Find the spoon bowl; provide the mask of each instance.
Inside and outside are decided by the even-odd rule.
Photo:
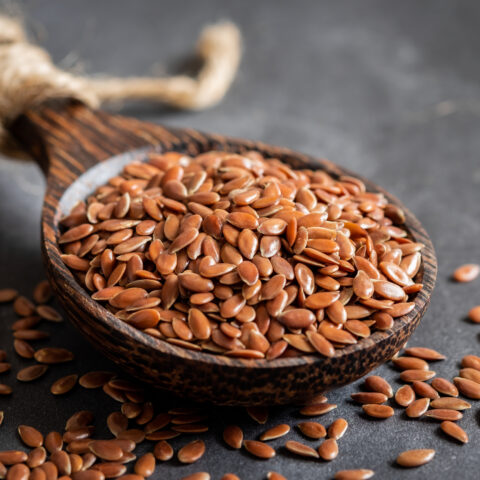
[[[417,326],[428,305],[435,281],[437,264],[432,243],[418,220],[394,197],[376,185],[328,161],[318,159],[284,148],[251,141],[205,134],[189,129],[172,129],[91,109],[79,104],[63,102],[25,113],[11,126],[11,132],[40,164],[47,177],[47,187],[41,222],[43,257],[49,279],[69,319],[87,338],[91,343],[135,378],[184,397],[226,405],[272,405],[304,402],[316,394],[354,381],[388,360],[404,345]],[[80,200],[84,199],[98,187],[120,172],[123,166],[133,161],[145,159],[147,152],[173,150],[195,155],[210,150],[222,150],[239,153],[249,150],[257,150],[269,157],[275,157],[296,168],[322,169],[334,177],[345,175],[355,176],[364,182],[368,191],[383,193],[390,203],[397,205],[406,213],[405,227],[414,241],[423,243],[422,265],[414,281],[424,285],[422,290],[412,297],[415,307],[409,314],[396,319],[391,330],[373,332],[371,336],[335,352],[335,356],[328,358],[316,355],[270,360],[241,359],[188,350],[149,336],[118,319],[100,304],[90,298],[90,294],[79,284],[62,260],[58,243],[60,218]]]

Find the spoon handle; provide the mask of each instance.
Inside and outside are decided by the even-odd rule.
[[[186,142],[192,142],[192,131],[184,129],[172,129],[126,117],[110,114],[100,110],[93,110],[82,104],[70,101],[63,101],[25,112],[10,126],[10,131],[25,149],[39,164],[46,176],[48,185],[53,184],[65,188],[91,167],[115,155],[134,149],[149,146],[159,146],[160,150],[178,147]],[[201,135],[196,135],[196,142],[202,143]]]

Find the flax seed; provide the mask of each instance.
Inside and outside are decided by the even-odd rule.
[[[345,470],[339,471],[335,474],[334,479],[337,480],[366,480],[370,478],[374,475],[374,471],[369,469],[356,469],[354,470]]]
[[[327,433],[325,428],[322,424],[315,422],[303,422],[298,425],[298,429],[299,428],[303,435],[313,439],[317,439],[324,438]]]
[[[446,420],[442,422],[440,426],[443,432],[462,443],[468,443],[469,439],[467,433],[459,426],[451,421]]]
[[[435,454],[435,450],[429,449],[418,449],[416,450],[408,450],[403,452],[398,455],[396,461],[398,465],[405,467],[417,467],[425,464],[431,461]]]

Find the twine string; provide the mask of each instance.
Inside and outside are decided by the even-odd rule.
[[[7,133],[8,125],[24,112],[52,99],[73,98],[93,108],[99,107],[102,103],[135,100],[153,101],[179,109],[201,110],[215,105],[224,97],[236,75],[241,57],[241,35],[234,23],[224,22],[205,27],[199,37],[197,44],[197,53],[203,63],[196,77],[182,75],[160,78],[153,77],[97,78],[75,75],[56,67],[48,53],[44,49],[29,42],[24,30],[19,22],[8,17],[0,16],[0,151],[12,155],[12,140]]]

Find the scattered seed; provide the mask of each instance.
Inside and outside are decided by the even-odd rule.
[[[370,404],[363,404],[362,407],[365,413],[370,416],[381,419],[385,419],[390,417],[394,415],[394,411],[391,407],[386,405]]]
[[[443,397],[433,400],[431,403],[431,407],[436,408],[442,409],[463,410],[471,408],[471,404],[462,399],[457,398],[453,397]]]
[[[476,279],[480,272],[480,266],[476,264],[466,264],[459,267],[454,271],[453,275],[453,279],[457,282],[465,283],[466,282],[470,282]]]
[[[25,444],[26,445],[32,448],[39,447],[43,445],[43,435],[39,431],[34,428],[30,426],[24,425],[20,425],[17,430],[20,437]]]
[[[442,422],[440,426],[443,432],[457,440],[462,443],[468,443],[469,439],[467,433],[459,426],[451,421],[446,420]]]
[[[296,441],[286,441],[285,448],[291,452],[301,456],[308,457],[319,458],[319,455],[316,450],[306,445]]]
[[[374,474],[374,470],[364,469],[355,469],[353,470],[345,470],[339,471],[335,474],[334,479],[337,480],[365,480],[371,478]]]
[[[456,386],[463,395],[469,398],[474,399],[480,399],[480,384],[477,383],[469,379],[460,377],[455,377],[454,382]]]
[[[323,403],[324,404],[313,405],[309,405],[304,407],[300,410],[300,414],[306,416],[318,416],[323,415],[337,408],[337,404],[333,404]]]
[[[403,370],[400,375],[402,381],[412,383],[410,382],[420,381],[420,382],[431,379],[435,376],[436,372],[427,370]]]
[[[335,439],[331,438],[325,440],[318,448],[319,455],[322,459],[326,461],[330,461],[336,458],[338,454],[338,445]]]
[[[166,461],[170,460],[173,456],[174,455],[174,451],[170,444],[166,441],[165,440],[161,440],[155,445],[154,450],[153,452],[156,459],[162,461]]]
[[[444,395],[452,396],[453,397],[457,397],[459,393],[458,390],[453,383],[444,378],[437,377],[432,380],[431,384],[434,389],[438,392]]]
[[[431,461],[435,454],[435,450],[429,449],[416,449],[414,450],[408,450],[403,452],[398,455],[396,461],[398,465],[405,467],[417,467],[425,464]]]
[[[262,441],[267,441],[279,438],[287,434],[290,430],[290,426],[286,424],[280,424],[268,430],[262,434],[259,438]]]
[[[438,420],[447,421],[455,421],[460,420],[464,415],[459,411],[448,409],[443,409],[437,408],[439,409],[432,409],[425,412],[425,416]]]
[[[8,288],[4,288],[6,289],[0,289],[0,303],[5,303],[14,301],[17,297],[18,295],[18,291],[14,289]]]
[[[405,354],[411,356],[423,359],[427,361],[443,360],[447,358],[444,355],[432,349],[423,347],[410,347],[405,350]]]
[[[365,383],[367,387],[371,390],[375,392],[383,393],[385,395],[389,398],[393,398],[393,391],[390,385],[386,380],[381,377],[377,376],[370,376],[365,379]]]
[[[205,451],[205,445],[203,441],[199,440],[196,440],[186,445],[180,449],[177,455],[178,459],[181,463],[193,463],[200,459],[203,455]]]
[[[244,440],[243,444],[246,450],[253,455],[259,458],[263,459],[267,459],[271,458],[275,456],[275,450],[271,447],[265,443],[259,441],[249,440]]]
[[[351,398],[355,401],[362,404],[381,404],[387,401],[388,399],[387,395],[377,392],[359,392],[351,394]]]
[[[313,439],[317,439],[324,438],[327,433],[325,428],[322,424],[315,422],[303,422],[298,424],[298,427],[303,434],[308,437]]]
[[[395,399],[398,404],[403,407],[408,407],[415,399],[415,393],[413,389],[408,385],[404,385],[398,389],[395,395]]]
[[[340,419],[335,420],[330,426],[328,430],[328,435],[330,438],[334,438],[336,440],[340,439],[345,433],[348,427],[348,421],[342,418],[338,418]]]
[[[407,416],[411,418],[418,418],[425,414],[429,407],[430,403],[430,398],[421,398],[416,400],[409,404],[405,411]]]
[[[46,373],[48,369],[48,365],[31,365],[33,366],[26,367],[17,372],[17,377],[16,375],[17,380],[24,382],[28,382],[36,380],[41,377]]]
[[[50,389],[51,393],[55,395],[62,395],[67,393],[73,389],[76,384],[78,378],[78,374],[72,374],[67,376],[66,376],[59,379],[53,383]]]

